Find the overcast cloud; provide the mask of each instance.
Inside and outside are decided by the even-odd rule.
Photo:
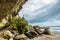
[[[28,21],[30,24],[34,25],[47,26],[60,26],[60,0],[28,0],[28,1],[23,7],[23,8],[19,13],[19,14],[21,17],[24,13],[24,16]]]

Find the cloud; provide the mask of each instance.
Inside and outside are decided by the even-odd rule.
[[[30,0],[23,6],[23,9],[19,13],[21,17],[24,14],[24,17],[26,18],[30,24],[41,24],[43,26],[43,25],[49,25],[50,24],[50,25],[59,25],[60,22],[60,16],[57,15],[60,15],[60,0]],[[53,19],[56,19],[56,20],[53,20]],[[52,20],[52,21],[49,21],[49,20]],[[54,23],[55,23],[55,24]],[[56,24],[57,23],[57,24]]]
[[[30,25],[35,25],[44,26],[60,26],[60,20],[54,19],[50,20],[48,20],[44,22],[35,23],[33,24],[33,23]]]

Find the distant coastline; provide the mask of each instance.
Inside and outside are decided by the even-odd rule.
[[[44,27],[60,27],[60,26],[41,26]]]
[[[40,27],[43,29],[47,27],[49,27],[51,31],[55,31],[60,32],[60,26],[42,26],[44,27]]]

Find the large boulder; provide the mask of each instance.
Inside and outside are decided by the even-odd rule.
[[[6,40],[10,39],[8,40],[13,40],[13,34],[8,30],[4,30],[0,32],[0,40],[3,40],[8,39]]]
[[[22,5],[28,0],[0,0],[0,28],[4,27],[8,22],[10,23],[12,18],[16,16],[18,13],[20,9],[21,11],[22,7]]]
[[[52,35],[51,31],[48,26],[46,29],[45,27],[45,31],[44,29],[43,34],[48,35]]]
[[[42,30],[39,28],[41,27],[35,26],[33,27],[35,32],[37,32],[37,34],[42,35]]]
[[[27,40],[28,38],[26,35],[22,34],[21,35],[17,35],[15,38],[15,40]]]

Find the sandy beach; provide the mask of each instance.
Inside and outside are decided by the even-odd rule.
[[[32,39],[29,40],[60,40],[60,32],[56,32],[56,31],[51,34],[53,35],[45,35],[36,37]]]

